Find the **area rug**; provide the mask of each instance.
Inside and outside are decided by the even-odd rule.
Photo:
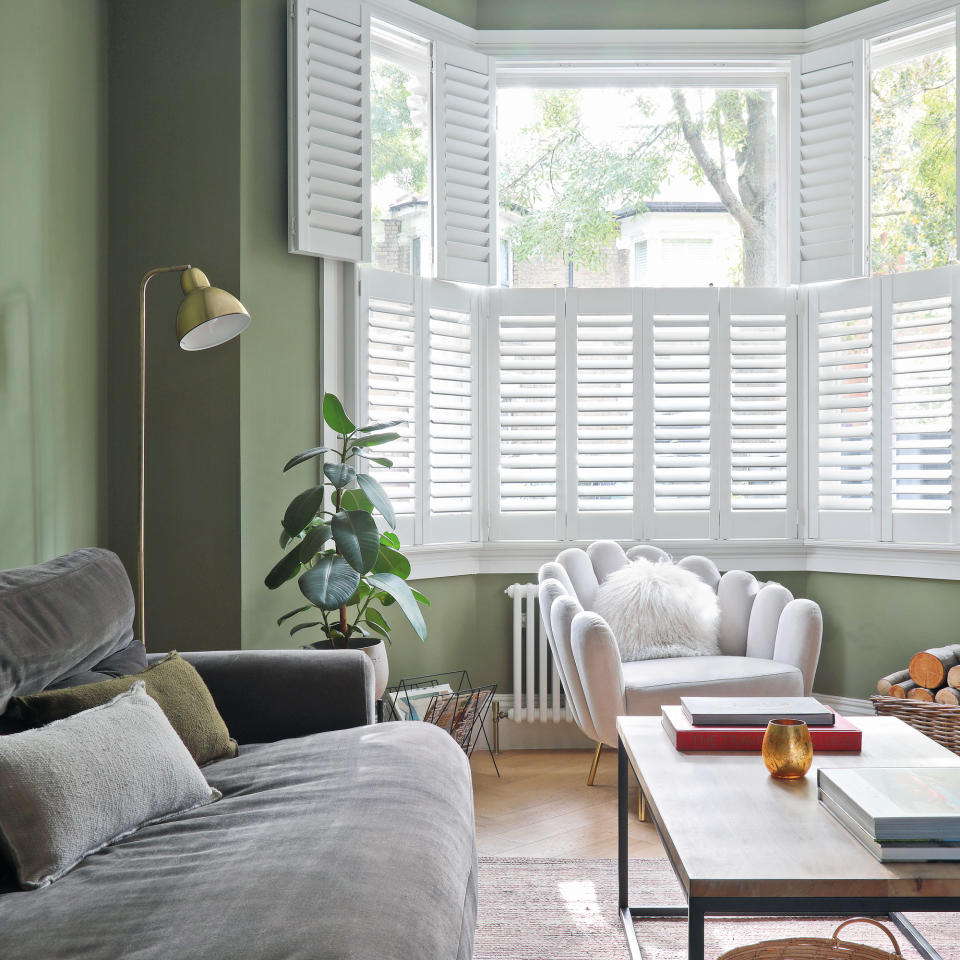
[[[474,960],[630,960],[616,908],[617,890],[616,862],[612,860],[481,858],[479,878],[479,915]],[[708,918],[705,930],[705,958],[712,960],[731,948],[770,939],[799,936],[829,937],[840,921],[832,919],[766,918]],[[631,903],[683,904],[679,886],[666,860],[631,860]],[[634,924],[645,960],[686,960],[686,923],[682,920],[642,920]],[[911,920],[945,960],[960,960],[960,912],[953,914],[910,914]],[[845,929],[843,937],[873,946],[891,949],[883,934],[866,924]],[[888,924],[900,943],[906,960],[916,960],[919,956],[893,924]]]

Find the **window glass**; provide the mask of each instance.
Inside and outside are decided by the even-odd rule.
[[[433,261],[433,208],[431,196],[431,46],[428,41],[379,21],[371,20],[371,128],[373,264],[381,270],[431,277]]]
[[[518,287],[570,286],[616,287],[641,282],[660,285],[772,285],[778,281],[778,94],[775,86],[748,89],[586,86],[566,89],[508,86],[498,89],[498,157],[499,229],[513,259],[513,284]]]
[[[956,258],[956,94],[954,29],[952,23],[944,27],[929,28],[902,36],[881,38],[871,43],[870,99],[871,267],[874,274],[886,274],[944,265]]]

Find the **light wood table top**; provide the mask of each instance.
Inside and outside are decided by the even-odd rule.
[[[893,716],[851,718],[863,732],[862,753],[816,753],[810,772],[800,781],[783,781],[770,777],[758,753],[678,752],[662,730],[660,717],[619,717],[618,730],[668,854],[689,897],[960,897],[960,863],[879,863],[817,802],[817,767],[882,766],[960,766],[960,758]]]

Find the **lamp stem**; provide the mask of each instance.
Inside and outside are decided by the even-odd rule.
[[[145,589],[144,566],[145,520],[145,421],[146,399],[146,290],[149,282],[156,274],[185,271],[191,265],[179,265],[152,269],[145,274],[140,284],[139,297],[139,487],[137,593],[136,613],[138,638],[145,646]]]

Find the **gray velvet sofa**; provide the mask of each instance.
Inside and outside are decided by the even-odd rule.
[[[84,960],[202,960],[467,960],[472,954],[477,898],[477,863],[469,766],[453,739],[433,726],[416,723],[374,724],[373,671],[369,660],[359,652],[240,651],[185,654],[204,678],[240,750],[240,756],[203,767],[207,780],[224,793],[222,800],[139,832],[94,854],[50,888],[21,892],[4,867],[0,867],[0,957]],[[122,671],[132,655],[133,596],[124,568],[111,552],[89,548],[28,569],[0,572],[0,719],[11,696]]]

